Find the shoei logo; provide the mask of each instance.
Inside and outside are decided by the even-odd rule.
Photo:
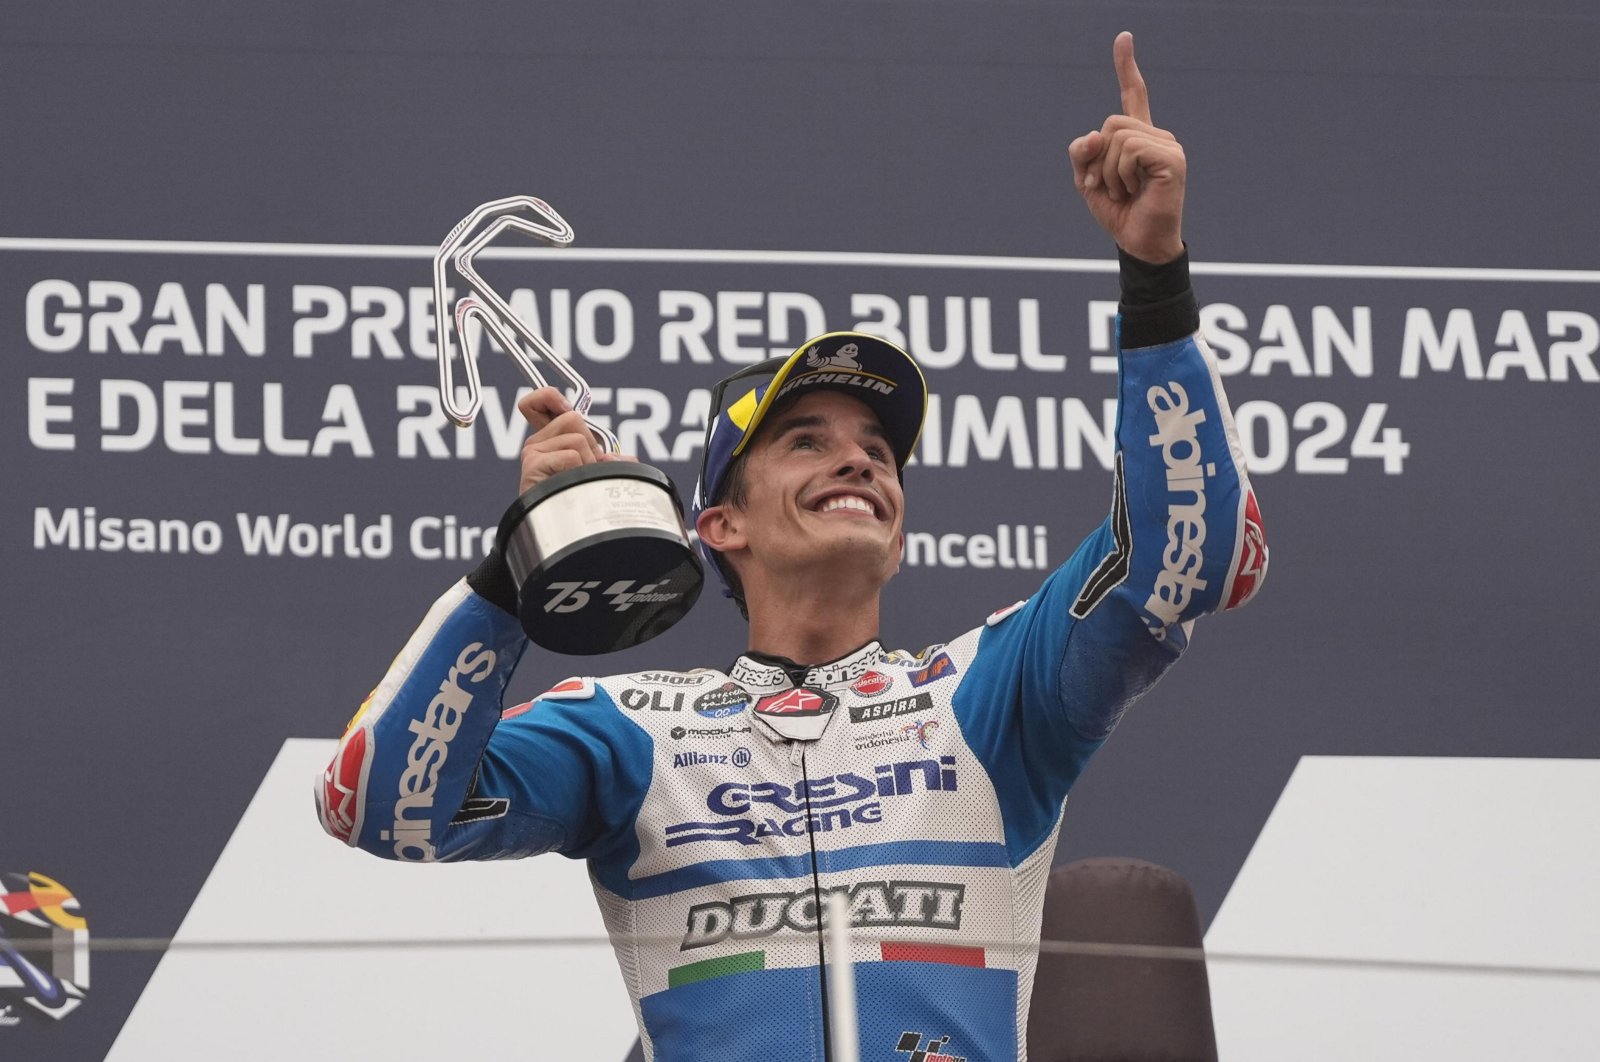
[[[930,1037],[924,1042],[921,1032],[909,1031],[903,1033],[895,1049],[897,1053],[910,1055],[908,1062],[967,1062],[966,1056],[958,1056],[944,1052],[944,1048],[951,1039],[948,1035],[936,1038]]]
[[[808,369],[836,368],[852,370],[860,370],[858,346],[852,342],[842,346],[831,355],[823,355],[819,345],[814,345],[806,352],[805,363]]]
[[[0,895],[0,1026],[18,1026],[28,1012],[16,1010],[21,1003],[54,1020],[59,1020],[82,1003],[89,985],[89,934],[78,900],[65,886],[39,872],[5,874],[0,879]]]

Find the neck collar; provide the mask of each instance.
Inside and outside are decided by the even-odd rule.
[[[730,669],[729,675],[746,688],[760,692],[802,687],[830,689],[847,685],[861,677],[882,655],[881,643],[875,639],[833,661],[814,664],[801,664],[784,657],[750,650],[739,657]]]

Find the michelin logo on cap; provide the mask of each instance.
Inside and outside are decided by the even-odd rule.
[[[806,350],[803,358],[805,370],[782,382],[775,398],[782,399],[799,388],[818,385],[859,388],[887,396],[894,394],[898,386],[896,382],[886,377],[863,371],[859,359],[861,353],[857,344],[850,342],[842,345],[831,354],[824,354],[820,343],[814,344]]]
[[[854,342],[843,345],[832,355],[822,355],[820,344],[814,344],[806,351],[805,360],[808,369],[817,370],[830,367],[855,371],[860,370],[858,346]]]

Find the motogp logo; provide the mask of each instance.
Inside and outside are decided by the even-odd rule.
[[[920,1032],[910,1031],[903,1033],[896,1047],[896,1053],[910,1055],[908,1062],[968,1062],[965,1057],[945,1053],[944,1048],[950,1040],[950,1036],[929,1037],[925,1043]]]

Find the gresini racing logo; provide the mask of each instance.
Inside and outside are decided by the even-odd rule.
[[[1187,392],[1179,383],[1170,380],[1165,387],[1153,386],[1147,392],[1147,404],[1155,416],[1156,432],[1148,437],[1149,445],[1160,448],[1166,469],[1167,505],[1167,545],[1162,555],[1163,567],[1144,606],[1150,616],[1146,622],[1157,637],[1164,637],[1166,627],[1176,624],[1196,591],[1204,590],[1208,584],[1199,574],[1204,558],[1201,551],[1207,534],[1206,515],[1205,477],[1216,473],[1215,464],[1202,464],[1202,454],[1197,427],[1207,419],[1205,409],[1190,410]]]
[[[493,671],[497,654],[475,641],[464,648],[420,718],[412,721],[407,728],[417,736],[407,755],[407,769],[400,775],[392,829],[381,831],[380,839],[393,842],[395,858],[408,861],[432,861],[436,854],[430,835],[432,829],[431,816],[438,776],[448,758],[449,746],[472,702],[472,693],[459,684],[463,678],[475,685],[485,680]]]
[[[882,799],[913,794],[920,778],[923,791],[956,791],[957,783],[954,755],[934,759],[912,760],[877,766],[871,778],[851,772],[798,782],[794,787],[775,782],[732,781],[715,786],[708,795],[706,805],[713,814],[728,818],[710,821],[689,821],[665,827],[666,846],[670,847],[700,841],[732,841],[744,845],[758,844],[763,837],[796,836],[882,821]]]
[[[825,903],[820,917],[816,890],[759,893],[693,905],[688,912],[686,932],[679,951],[685,951],[722,942],[727,939],[742,940],[770,936],[785,930],[812,932],[827,921]],[[893,880],[863,882],[822,891],[842,893],[848,901],[851,927],[911,927],[959,930],[965,888],[963,884]]]

